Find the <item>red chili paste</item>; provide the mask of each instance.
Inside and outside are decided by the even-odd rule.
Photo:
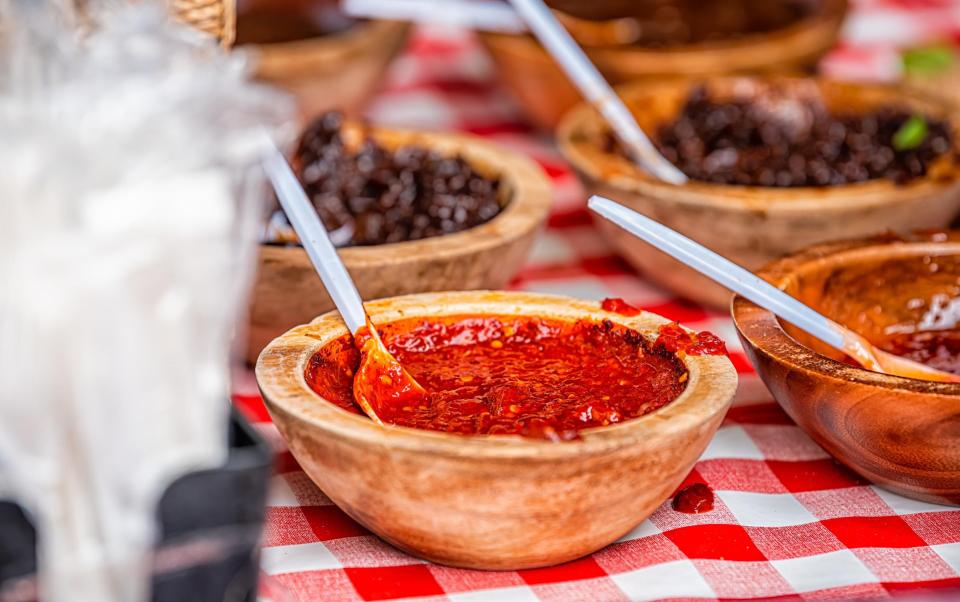
[[[705,513],[713,510],[714,504],[714,494],[712,490],[708,485],[701,483],[695,483],[679,491],[673,499],[672,506],[675,511],[691,514],[696,514]]]
[[[601,308],[606,311],[626,316],[635,316],[640,314],[641,310],[629,304],[621,298],[605,298],[601,303]]]
[[[942,371],[960,375],[960,329],[949,329],[897,334],[889,336],[885,339],[877,342],[877,346],[889,352],[935,368]]]
[[[661,341],[652,344],[638,332],[607,320],[567,322],[533,317],[495,316],[460,316],[429,320],[406,319],[379,327],[384,344],[403,366],[427,390],[427,395],[377,409],[382,421],[404,426],[463,434],[516,434],[558,441],[576,439],[578,430],[617,423],[655,411],[674,400],[686,387],[687,370],[675,353]],[[356,412],[351,386],[361,356],[347,335],[325,346],[310,361],[305,378],[314,391],[343,408]],[[680,338],[675,336],[667,340],[671,345]],[[695,343],[687,346],[703,352]]]
[[[675,353],[681,352],[690,355],[723,355],[727,353],[724,342],[717,336],[709,332],[691,332],[684,329],[676,323],[670,323],[660,327],[656,344],[662,346],[668,351]]]

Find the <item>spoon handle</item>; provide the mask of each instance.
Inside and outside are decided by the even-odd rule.
[[[589,58],[542,0],[509,0],[514,8],[526,22],[529,28],[557,61],[585,97],[601,112],[612,127],[613,132],[629,149],[642,166],[659,179],[675,184],[684,184],[687,180],[687,176],[661,155],[637,123],[633,115]]]
[[[302,245],[321,278],[324,285],[342,316],[350,332],[355,334],[365,323],[365,312],[360,295],[332,243],[325,228],[285,158],[275,146],[264,157],[265,169],[284,211],[297,233]]]
[[[838,350],[846,352],[847,348],[843,327],[747,270],[675,231],[651,219],[606,198],[593,195],[587,204],[590,209],[643,240],[729,289],[779,316]]]

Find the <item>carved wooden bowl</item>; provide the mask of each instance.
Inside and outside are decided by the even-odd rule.
[[[835,43],[847,9],[847,0],[819,0],[816,12],[781,30],[744,36],[736,39],[719,40],[661,49],[632,45],[603,45],[585,48],[589,56],[610,83],[619,84],[641,80],[698,77],[717,74],[792,72],[808,71]],[[532,36],[492,33],[481,33],[480,38],[492,57],[502,81],[534,123],[547,130],[553,130],[567,111],[581,101],[580,94],[544,48]]]
[[[681,482],[715,433],[735,392],[737,377],[731,363],[725,356],[687,356],[684,360],[690,372],[688,387],[676,400],[653,413],[615,425],[582,431],[580,441],[553,443],[510,435],[463,436],[394,426],[378,427],[366,417],[350,413],[322,399],[308,387],[304,375],[308,361],[317,350],[347,332],[338,313],[331,312],[284,334],[263,351],[255,373],[272,417],[304,471],[346,513],[390,543],[417,556],[443,564],[482,569],[510,570],[556,564],[586,555],[618,539],[654,511]],[[402,318],[489,314],[539,316],[562,320],[609,319],[653,337],[666,319],[646,312],[632,318],[602,311],[596,302],[522,293],[475,291],[471,292],[422,294],[375,301],[366,305],[374,322],[383,325]]]
[[[844,362],[841,355],[750,302],[736,296],[733,303],[733,316],[747,355],[780,405],[814,440],[845,465],[876,484],[906,496],[931,502],[960,505],[960,385],[931,382],[878,374]],[[819,245],[772,263],[757,273],[833,319],[847,325],[876,343],[889,330],[919,324],[940,295],[954,299],[960,294],[957,269],[919,277],[915,267],[929,257],[960,255],[960,232],[915,235],[906,240],[881,237]]]
[[[364,300],[405,294],[431,291],[503,288],[523,263],[536,235],[545,222],[552,199],[550,184],[541,168],[528,157],[474,137],[373,128],[369,133],[386,148],[414,145],[435,149],[444,155],[460,155],[483,175],[500,177],[503,210],[489,222],[458,233],[413,241],[372,246],[343,248],[339,253]],[[261,245],[258,271],[253,290],[249,326],[247,359],[252,364],[267,343],[287,330],[334,308],[333,304],[302,247]],[[346,145],[357,146],[362,138],[362,127],[348,121],[342,132]]]
[[[557,131],[561,150],[579,174],[589,192],[607,196],[665,224],[750,270],[757,269],[780,256],[818,243],[840,238],[870,236],[893,228],[899,231],[946,227],[960,211],[960,170],[947,153],[931,166],[928,175],[901,186],[884,179],[843,186],[783,188],[722,185],[693,181],[679,187],[656,180],[621,156],[604,149],[605,121],[589,106],[581,105],[567,116]],[[731,95],[738,88],[757,82],[769,82],[807,94],[814,85],[829,109],[848,112],[884,105],[906,106],[952,123],[955,139],[960,135],[960,120],[947,102],[899,87],[798,78],[755,79],[734,77],[705,79],[708,90],[719,98]],[[605,220],[597,218],[597,224],[627,260],[651,279],[680,295],[719,308],[727,308],[730,292]],[[621,93],[647,133],[652,133],[679,112],[691,88],[697,81],[638,84],[623,88]]]

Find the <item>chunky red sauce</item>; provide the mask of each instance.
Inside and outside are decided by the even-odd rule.
[[[641,310],[629,304],[621,298],[605,298],[601,303],[601,308],[606,311],[626,316],[635,316],[640,314]]]
[[[724,342],[717,336],[709,332],[692,332],[685,330],[676,323],[670,323],[660,327],[656,344],[673,353],[684,353],[688,355],[723,355],[727,353]]]
[[[960,375],[960,329],[925,331],[892,335],[876,343],[878,347],[896,355],[904,357],[925,364],[942,371]]]
[[[672,506],[675,511],[691,514],[696,514],[705,513],[713,510],[714,504],[714,494],[712,490],[708,485],[701,483],[695,483],[679,491],[673,499]]]
[[[382,421],[404,426],[463,434],[516,434],[558,441],[576,438],[578,430],[617,423],[655,411],[674,400],[686,387],[687,371],[680,359],[662,342],[649,343],[640,333],[607,320],[568,322],[531,317],[459,316],[437,320],[407,319],[379,327],[384,343],[409,373],[427,390],[426,396],[413,396],[377,409]],[[348,335],[325,346],[312,358],[305,377],[314,391],[341,407],[358,413],[352,394],[352,380],[359,363],[359,354]],[[688,343],[667,328],[669,346],[696,350],[713,346]]]

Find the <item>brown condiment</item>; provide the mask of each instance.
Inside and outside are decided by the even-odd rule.
[[[358,22],[343,13],[336,0],[249,0],[238,2],[236,45],[286,43],[341,33],[351,28]]]
[[[627,42],[635,45],[652,48],[668,47],[727,40],[784,29],[814,13],[818,0],[635,0],[628,2],[605,0],[599,3],[575,2],[553,2],[557,8],[585,20],[584,27],[588,29],[599,20],[608,24],[615,22],[633,34],[624,40],[623,34],[607,42],[611,44]],[[592,36],[580,41],[589,45],[605,45],[601,39]],[[572,33],[577,37],[579,29],[573,24]]]
[[[372,138],[365,139],[356,152],[347,147],[341,135],[343,117],[338,113],[327,113],[314,121],[303,133],[294,161],[298,177],[328,230],[339,232],[334,238],[338,246],[373,245],[422,239],[462,231],[487,222],[502,211],[500,179],[483,176],[461,157],[443,155],[422,147],[408,146],[393,150],[382,147]]]
[[[931,163],[954,148],[948,124],[940,120],[915,115],[897,107],[882,107],[864,114],[830,114],[817,97],[797,96],[778,90],[761,90],[756,97],[718,100],[702,87],[693,89],[676,119],[659,127],[656,143],[662,154],[692,179],[719,184],[780,187],[825,186],[848,184],[883,178],[903,183],[926,174]],[[910,119],[922,121],[923,132],[908,149],[895,144],[895,139]],[[611,137],[607,144],[622,153]]]

